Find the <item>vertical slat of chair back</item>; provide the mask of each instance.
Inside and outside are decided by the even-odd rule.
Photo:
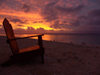
[[[17,54],[19,49],[17,43],[17,41],[16,40],[12,40],[10,39],[15,39],[14,33],[11,25],[7,19],[5,18],[3,22],[3,24],[6,34],[8,41],[9,44],[13,54]]]

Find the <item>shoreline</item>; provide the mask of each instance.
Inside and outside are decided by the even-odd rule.
[[[71,41],[67,42],[61,41],[57,40],[59,41],[55,40],[48,40],[43,38],[43,41],[47,41],[60,43],[71,44],[80,45],[84,45],[91,46],[100,47],[100,44],[96,44],[95,42],[95,44],[91,43],[90,45],[89,43],[82,41],[84,42],[79,42],[77,43],[74,41],[75,42]],[[0,34],[0,37],[6,37],[6,35],[4,34]],[[20,36],[21,37],[31,36],[30,35],[30,34],[23,36],[24,34]],[[21,34],[17,34],[16,37],[19,37],[19,35]],[[36,38],[29,38],[32,39],[38,39]],[[47,34],[46,33],[46,35],[47,35]]]

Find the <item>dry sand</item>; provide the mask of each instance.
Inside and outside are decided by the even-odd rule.
[[[100,75],[100,47],[91,46],[83,45],[78,45],[71,43],[70,44],[66,43],[52,42],[48,41],[44,41],[43,43],[45,48],[45,64],[38,63],[24,64],[23,65],[13,64],[9,66],[4,67],[0,66],[0,75]],[[12,54],[10,49],[7,43],[6,42],[6,38],[4,37],[0,37],[0,64],[1,64],[8,60],[11,54]],[[25,40],[20,40],[18,41],[20,48],[28,46],[33,45],[36,40],[28,39],[23,39]]]

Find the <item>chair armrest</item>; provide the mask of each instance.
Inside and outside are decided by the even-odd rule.
[[[25,37],[15,38],[15,40],[20,39],[24,39],[34,37],[43,36],[45,34],[41,34],[32,36]]]
[[[14,40],[23,39],[34,37],[44,36],[43,35],[45,34],[40,34],[38,35],[31,36],[25,37],[21,37],[12,39],[8,39],[7,42]]]

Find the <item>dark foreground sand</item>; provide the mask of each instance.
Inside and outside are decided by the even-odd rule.
[[[100,75],[100,47],[91,46],[83,45],[77,45],[70,43],[71,44],[65,43],[61,43],[45,41],[42,43],[44,43],[45,51],[45,64],[41,64],[40,62],[34,63],[30,63],[29,65],[29,63],[21,65],[17,64],[13,64],[9,66],[4,67],[0,66],[0,75]],[[2,37],[0,37],[0,64],[1,64],[8,60],[10,55],[12,54],[10,49],[7,43],[6,42],[6,38]],[[28,46],[33,45],[36,40],[26,39],[18,41],[20,48]]]

